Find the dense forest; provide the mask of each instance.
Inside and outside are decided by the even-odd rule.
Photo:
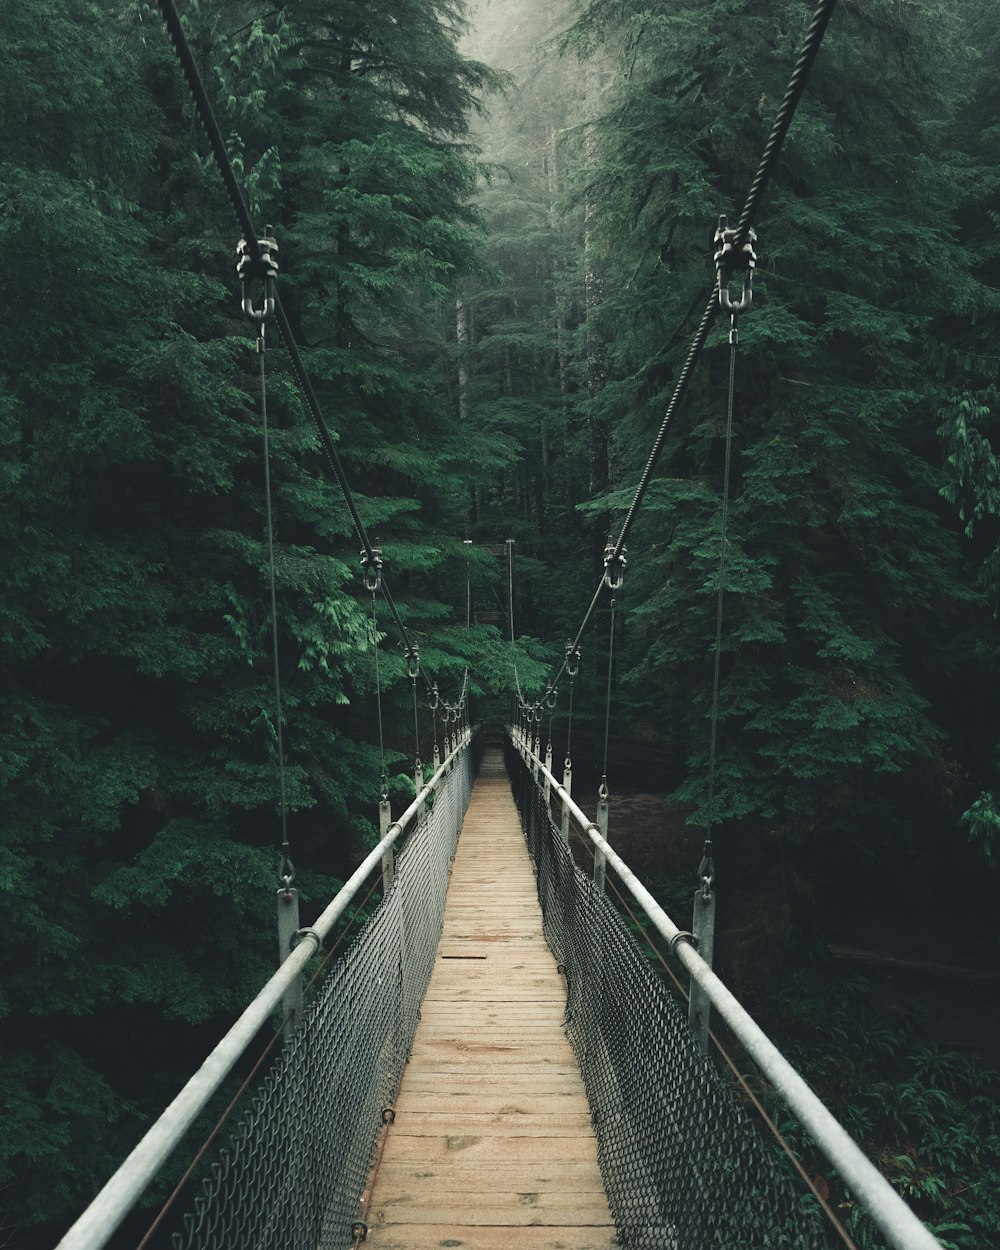
[[[998,33],[981,0],[840,0],[759,219],[754,305],[740,318],[715,793],[720,967],[946,1245],[972,1250],[1000,1239],[1000,1009],[996,997],[1000,839],[1000,479],[996,331],[1000,311]],[[0,877],[5,935],[0,1003],[0,1245],[48,1245],[112,1169],[269,972],[279,835],[264,488],[253,331],[240,316],[233,216],[155,7],[139,0],[22,0],[0,6],[0,238],[3,242],[0,372],[0,684]],[[184,0],[184,20],[255,220],[275,224],[282,300],[426,674],[454,699],[467,669],[479,716],[496,723],[509,713],[515,678],[537,699],[598,584],[603,548],[627,509],[711,282],[715,223],[741,207],[810,14],[805,0],[342,0]],[[432,713],[421,701],[418,742],[406,665],[384,603],[365,594],[354,533],[276,335],[266,352],[289,839],[307,909],[319,907],[375,838],[380,787],[378,672],[392,802],[412,793],[413,758],[431,756]],[[632,787],[659,796],[661,819],[635,849],[650,885],[671,909],[689,907],[706,804],[728,365],[727,325],[717,324],[630,536],[625,583],[617,599],[612,725],[619,753],[656,761]],[[611,620],[604,600],[584,641],[574,732],[585,782],[597,766]],[[951,982],[866,980],[832,965],[831,941],[970,972],[956,1032]],[[881,1244],[845,1202],[843,1214],[860,1246]],[[567,733],[564,690],[552,721],[558,759]],[[511,603],[503,552],[509,538],[517,554]]]

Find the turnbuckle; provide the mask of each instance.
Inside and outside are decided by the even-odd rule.
[[[372,547],[370,552],[366,549],[361,551],[361,562],[364,572],[364,584],[366,589],[373,594],[377,593],[381,587],[382,570],[383,564],[381,547]]]
[[[276,306],[276,281],[279,268],[277,258],[278,245],[273,235],[273,227],[267,224],[265,237],[257,240],[258,256],[254,257],[251,253],[246,239],[241,239],[237,248],[237,273],[241,286],[241,305],[243,313],[260,327],[273,319]],[[254,283],[263,283],[263,298],[259,308],[254,306],[252,287]]]
[[[728,228],[726,215],[720,215],[718,227],[714,239],[716,247],[714,258],[718,276],[717,283],[718,295],[721,308],[732,315],[745,311],[752,302],[752,280],[757,258],[754,248],[757,236],[753,227],[747,230],[745,240],[737,251],[736,244],[740,231]],[[729,285],[738,269],[743,269],[742,288],[740,298],[734,302],[729,291]]]
[[[622,587],[625,569],[627,565],[626,548],[622,548],[620,555],[615,555],[615,544],[609,539],[604,555],[604,585],[614,593]]]

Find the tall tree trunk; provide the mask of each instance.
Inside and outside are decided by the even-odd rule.
[[[604,345],[596,324],[596,312],[604,297],[604,284],[597,246],[598,193],[596,183],[596,173],[599,155],[597,130],[592,121],[598,114],[601,85],[601,71],[596,65],[588,64],[585,74],[585,108],[589,120],[584,133],[584,153],[587,181],[587,190],[584,207],[584,285],[586,328],[586,373],[588,393],[592,403],[603,390],[606,374],[606,365]],[[606,424],[591,415],[588,422],[589,462],[589,489],[592,497],[608,486],[608,433]]]
[[[467,389],[469,380],[468,361],[469,327],[466,305],[460,292],[456,296],[456,339],[458,350],[457,360],[458,366],[458,413],[460,422],[465,422],[468,417]]]

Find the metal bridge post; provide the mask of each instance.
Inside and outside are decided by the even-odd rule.
[[[711,969],[713,958],[716,897],[713,890],[699,886],[695,893],[693,914],[692,931],[697,943],[697,952]],[[702,1052],[707,1054],[711,1007],[709,1000],[700,986],[692,979],[689,989],[689,1025]]]
[[[279,965],[289,957],[293,949],[293,939],[300,929],[299,908],[299,893],[296,888],[283,886],[277,890],[277,917]],[[284,1028],[284,1040],[288,1039],[301,1022],[303,1011],[303,993],[301,975],[287,987],[282,999],[282,1015]]]
[[[393,883],[394,877],[394,852],[392,846],[388,846],[382,854],[382,881],[383,897],[387,895]],[[387,796],[380,800],[379,809],[380,842],[385,838],[391,823],[391,805]]]
[[[567,755],[564,765],[562,784],[566,797],[563,801],[561,820],[561,835],[564,843],[569,844],[569,833],[570,809],[568,800],[572,792],[572,768],[571,759]]]
[[[415,762],[414,771],[414,782],[416,795],[420,794],[424,786],[424,773],[422,763],[418,756]],[[421,802],[418,808],[417,818],[418,822],[424,818],[425,812],[425,803]]]
[[[607,841],[608,837],[609,811],[609,792],[605,776],[599,788],[596,823],[603,838]],[[601,892],[605,892],[606,866],[606,854],[601,847],[595,847],[594,870],[593,880],[596,888]]]
[[[552,771],[553,755],[551,733],[546,747],[545,764],[547,772],[544,785],[544,795],[547,813],[549,809],[551,788],[551,782],[548,773]]]

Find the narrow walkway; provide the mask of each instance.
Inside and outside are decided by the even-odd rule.
[[[617,1244],[596,1159],[596,1145],[581,1077],[562,1027],[566,988],[545,942],[532,869],[500,753],[486,753],[459,840],[449,888],[442,941],[381,1162],[374,1181],[366,1248],[373,1250],[429,1250],[452,1246],[469,1250],[609,1250]]]

